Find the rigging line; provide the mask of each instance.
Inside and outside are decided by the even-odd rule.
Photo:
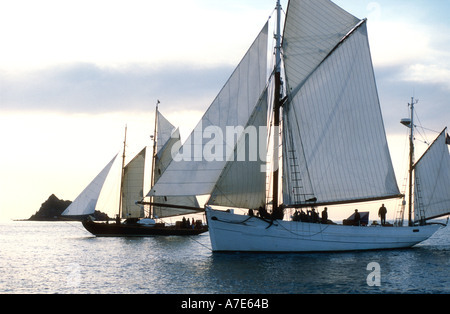
[[[193,238],[195,237],[191,236],[188,236],[190,240],[191,240],[202,246],[212,252],[212,249],[199,241]]]
[[[87,231],[86,229],[78,227],[77,225],[70,223],[73,222],[79,222],[77,221],[70,221],[63,219],[63,221],[64,223],[69,225],[77,229],[86,233]]]

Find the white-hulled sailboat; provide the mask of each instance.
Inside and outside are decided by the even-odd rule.
[[[63,212],[62,216],[69,217],[76,217],[81,220],[85,229],[96,236],[105,237],[141,237],[159,235],[176,235],[180,236],[189,235],[196,235],[207,232],[208,228],[199,221],[194,224],[180,223],[170,226],[162,222],[158,223],[154,220],[181,215],[188,215],[201,211],[195,196],[181,197],[170,197],[170,204],[176,208],[166,207],[162,208],[151,207],[149,212],[146,212],[143,205],[139,203],[143,198],[146,157],[146,147],[125,165],[126,151],[126,129],[125,134],[121,175],[119,210],[115,223],[102,223],[93,221],[90,216],[94,214],[99,198],[106,180],[118,155],[109,163],[67,209]],[[159,111],[157,104],[155,120],[155,128],[152,164],[152,173],[151,184],[153,185],[161,175],[170,162],[172,146],[180,140],[180,130],[174,127]],[[158,202],[165,203],[169,200],[163,198]]]
[[[328,0],[289,0],[283,35],[281,35],[281,6],[278,0],[275,54],[275,66],[267,81],[266,76],[268,28],[266,24],[249,50],[180,151],[150,192],[152,196],[209,195],[206,212],[213,251],[274,252],[303,252],[390,249],[411,247],[431,237],[441,226],[425,224],[427,219],[450,214],[450,157],[445,141],[445,132],[418,163],[411,165],[411,173],[415,168],[416,182],[421,181],[421,206],[418,212],[416,203],[416,220],[411,219],[408,226],[391,227],[377,226],[354,226],[284,220],[285,210],[366,202],[403,197],[399,191],[387,143],[367,35],[366,19],[360,20]],[[273,148],[271,168],[261,153],[256,158],[252,153],[268,146]],[[216,206],[238,209],[256,209],[260,215],[240,215],[231,210],[216,210]],[[228,134],[230,126],[232,138],[237,134],[237,141],[224,140],[217,135]],[[255,129],[259,131],[248,144],[254,150],[246,149],[246,140]],[[422,174],[430,175],[427,179],[418,179]],[[263,169],[271,169],[267,177]],[[267,123],[268,111],[270,115],[271,123]]]

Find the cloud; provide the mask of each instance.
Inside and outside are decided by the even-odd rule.
[[[410,71],[410,67],[406,65],[396,65],[398,66],[377,67],[375,70],[381,105],[386,128],[388,133],[404,133],[404,127],[399,123],[402,118],[409,117],[410,112],[408,106],[412,96],[420,100],[416,107],[416,114],[419,119],[417,124],[421,124],[425,127],[436,131],[440,131],[446,126],[450,126],[450,112],[449,108],[450,90],[445,83],[435,77],[417,79],[413,80],[411,76],[408,76],[404,73]]]
[[[232,66],[222,66],[203,68],[183,64],[158,66],[135,64],[117,67],[102,67],[89,63],[77,63],[63,66],[57,66],[37,71],[12,75],[0,71],[0,111],[48,111],[72,113],[95,113],[148,110],[148,104],[154,104],[158,98],[165,103],[166,110],[175,110],[187,107],[192,110],[205,110],[212,101],[232,71]]]

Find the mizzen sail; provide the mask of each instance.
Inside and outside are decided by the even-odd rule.
[[[426,220],[441,217],[450,214],[450,157],[447,143],[446,142],[446,129],[445,129],[417,163],[414,168],[415,170],[415,187],[414,200],[415,204],[414,208],[416,220],[424,219]]]

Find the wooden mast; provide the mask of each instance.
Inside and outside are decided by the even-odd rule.
[[[155,122],[153,140],[153,151],[152,164],[151,183],[151,187],[153,187],[155,183],[155,174],[157,147],[157,131],[158,115],[158,111],[160,102],[161,101],[157,100],[155,115]],[[152,205],[153,201],[153,195],[150,200],[150,211],[149,215],[151,219],[153,216],[154,210],[153,212],[154,205]]]
[[[409,171],[409,187],[408,185],[409,190],[408,211],[408,224],[409,226],[413,226],[413,221],[412,216],[413,208],[412,210],[413,204],[413,183],[414,161],[414,105],[418,102],[414,100],[414,97],[411,98],[411,103],[408,105],[411,107],[410,130],[410,148]]]
[[[125,129],[124,146],[123,150],[122,161],[121,180],[120,188],[119,211],[119,219],[122,217],[123,205],[122,206],[123,196],[123,187],[124,183],[125,165],[126,151],[127,131],[127,126],[126,124]]]
[[[279,134],[280,118],[281,96],[281,7],[280,0],[277,0],[277,4],[276,8],[277,12],[276,46],[275,48],[276,52],[275,77],[274,107],[274,136],[273,173],[273,194],[272,201],[273,205],[272,214],[273,219],[283,219],[283,209],[278,206],[279,198],[278,192],[279,188]]]

